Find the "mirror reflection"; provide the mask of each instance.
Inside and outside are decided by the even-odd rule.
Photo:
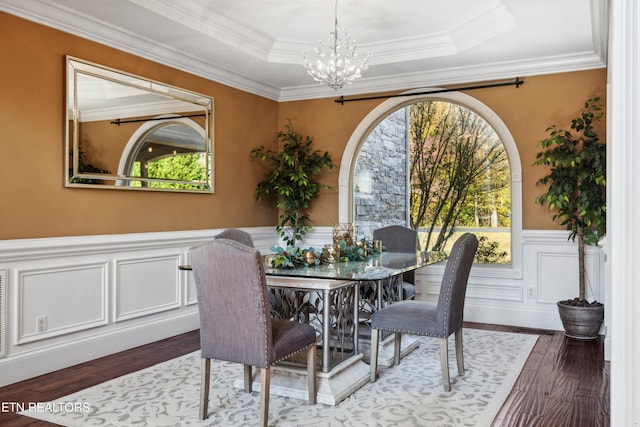
[[[208,192],[213,192],[212,149],[212,128],[213,102],[212,98],[77,59],[68,56],[67,61],[68,92],[67,97],[67,147],[68,153],[66,186],[79,187]]]

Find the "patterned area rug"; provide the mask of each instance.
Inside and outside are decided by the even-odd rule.
[[[311,406],[306,401],[270,395],[269,426],[489,426],[507,397],[536,341],[538,336],[471,329],[464,329],[465,376],[458,378],[453,348],[453,336],[450,342],[450,362],[452,393],[443,392],[440,370],[438,340],[419,337],[420,347],[404,358],[399,366],[381,369],[377,383],[368,383],[336,406],[318,404]],[[198,420],[199,380],[200,363],[199,352],[189,354],[40,405],[35,409],[21,414],[67,426],[245,426],[258,424],[260,400],[258,391],[248,394],[233,387],[234,380],[242,377],[242,366],[232,363],[212,361],[212,383],[209,408],[210,418],[204,421]]]

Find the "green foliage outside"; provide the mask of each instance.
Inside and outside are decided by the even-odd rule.
[[[181,181],[192,181],[192,183],[154,182],[135,181],[130,184],[134,187],[139,187],[173,189],[192,189],[203,190],[206,186],[197,182],[207,182],[207,170],[200,158],[202,156],[198,153],[189,153],[165,157],[148,163],[145,177],[157,179],[161,179]],[[132,176],[141,176],[140,163],[135,161],[132,172]]]
[[[502,142],[491,126],[483,119],[472,111],[457,104],[437,101],[427,101],[410,105],[410,174],[411,178],[410,215],[412,228],[425,230],[420,239],[424,250],[440,251],[445,249],[453,239],[456,228],[464,227],[481,228],[510,227],[510,173],[507,156]],[[509,254],[499,243],[490,241],[486,238],[481,238],[478,262],[509,263]]]
[[[504,264],[510,263],[510,249],[511,239],[510,232],[500,231],[495,231],[491,229],[486,229],[481,231],[473,230],[455,231],[448,240],[443,249],[443,253],[450,253],[452,247],[455,241],[466,231],[470,231],[477,235],[479,242],[477,251],[474,260],[477,263]],[[424,242],[426,233],[419,232],[419,241]]]
[[[306,212],[310,205],[311,201],[317,197],[321,189],[330,187],[322,185],[314,179],[325,168],[332,168],[334,165],[328,152],[315,151],[311,149],[312,140],[310,136],[303,137],[295,131],[289,121],[284,130],[277,133],[277,138],[282,145],[277,151],[260,146],[251,151],[251,156],[268,164],[269,168],[266,178],[257,185],[255,195],[257,200],[262,200],[271,195],[275,196],[277,200],[276,205],[280,211],[279,222],[275,229],[289,247],[295,247],[296,241],[301,241],[311,228],[309,224],[310,218]]]
[[[498,241],[491,241],[487,235],[483,235],[479,237],[478,248],[475,257],[475,261],[481,263],[495,263],[493,264],[501,263],[508,257],[508,251],[500,250]]]

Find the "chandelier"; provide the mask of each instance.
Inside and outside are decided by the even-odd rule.
[[[346,84],[350,84],[354,80],[360,77],[362,72],[368,68],[367,62],[372,53],[370,51],[359,66],[355,64],[356,54],[356,42],[352,41],[346,30],[344,32],[345,38],[344,42],[339,36],[338,31],[340,27],[338,23],[337,10],[338,0],[336,0],[335,7],[335,18],[334,31],[330,33],[333,38],[333,46],[325,51],[321,41],[317,41],[317,47],[313,50],[320,56],[315,62],[311,62],[303,50],[304,65],[309,75],[315,80],[335,90],[341,89]]]

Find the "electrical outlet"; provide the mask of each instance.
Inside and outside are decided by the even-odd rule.
[[[39,333],[44,332],[46,331],[48,327],[47,324],[47,317],[45,316],[40,316],[36,318],[37,326],[37,330]]]
[[[529,298],[533,298],[535,296],[534,293],[534,288],[528,288],[528,296]]]

